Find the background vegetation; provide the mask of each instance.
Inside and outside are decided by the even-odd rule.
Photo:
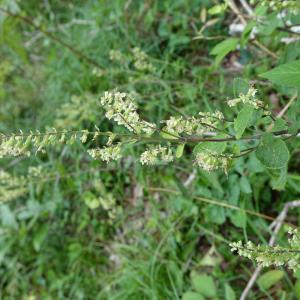
[[[0,299],[183,299],[237,299],[246,285],[255,267],[253,263],[230,252],[229,242],[250,239],[263,244],[268,242],[270,220],[278,215],[286,202],[297,199],[300,192],[300,178],[299,139],[289,141],[292,150],[286,184],[276,187],[270,174],[261,165],[254,154],[239,158],[227,175],[221,172],[206,172],[194,166],[187,147],[184,157],[168,166],[162,165],[150,167],[140,166],[137,154],[140,148],[130,147],[125,159],[107,165],[91,158],[81,143],[52,148],[33,157],[1,158],[0,189]],[[234,97],[234,77],[257,84],[260,99],[270,106],[276,116],[294,95],[294,90],[275,85],[258,76],[274,67],[300,58],[300,45],[297,39],[288,44],[283,42],[284,38],[297,38],[296,34],[287,31],[283,20],[278,17],[278,11],[252,3],[257,15],[263,16],[265,22],[257,23],[246,17],[247,27],[240,33],[232,33],[232,25],[240,22],[238,12],[219,0],[147,0],[25,1],[1,0],[0,5],[1,38],[0,53],[0,131],[6,133],[52,128],[74,130],[93,129],[95,124],[103,130],[118,131],[105,118],[98,101],[104,91],[114,89],[135,93],[142,116],[154,124],[175,114],[191,115],[196,112],[220,110],[229,117],[233,116],[225,101]],[[266,269],[250,293],[249,299],[300,299],[300,274],[281,269],[271,273]],[[139,70],[132,61],[133,50],[137,46],[149,56],[153,69]],[[296,210],[289,214],[287,221],[297,225],[300,213]],[[285,226],[279,236],[279,243],[286,245]],[[122,55],[119,61],[111,57],[111,50],[120,51]],[[300,16],[291,12],[290,21],[299,25]],[[260,30],[253,39],[250,33],[254,26]],[[236,1],[238,9],[246,16],[247,11]],[[20,17],[7,14],[7,10]],[[236,34],[240,38],[237,46]]]

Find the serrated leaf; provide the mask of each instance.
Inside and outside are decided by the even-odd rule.
[[[180,144],[177,146],[176,153],[176,158],[178,158],[182,157],[185,145],[186,144]]]
[[[276,138],[272,133],[265,133],[261,139],[260,144],[256,152],[256,155],[259,160],[266,168],[275,169],[280,169],[286,167],[289,160],[289,151],[284,141],[279,138]]]
[[[198,274],[194,272],[192,272],[191,277],[192,283],[195,290],[202,295],[206,297],[214,297],[216,294],[216,287],[212,277],[205,274]]]
[[[248,126],[251,120],[253,115],[254,109],[252,106],[246,105],[245,105],[241,111],[238,114],[234,121],[234,128],[236,132],[236,137],[237,139],[241,138],[244,132]]]
[[[300,86],[300,60],[296,60],[279,66],[267,72],[260,75],[262,77],[268,79],[273,82],[287,87],[295,87],[299,88]]]
[[[280,270],[273,270],[265,273],[257,280],[258,284],[262,289],[267,290],[282,279],[284,275],[284,272]]]

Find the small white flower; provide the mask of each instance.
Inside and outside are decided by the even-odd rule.
[[[256,109],[264,108],[264,109],[268,107],[261,101],[256,98],[257,91],[254,87],[250,87],[246,95],[241,93],[238,98],[229,100],[227,102],[228,106],[232,107],[235,106],[240,103],[246,104],[251,106],[255,108]]]
[[[94,159],[100,159],[100,160],[108,162],[112,160],[117,160],[121,158],[121,148],[119,144],[115,145],[102,148],[89,149],[88,152]]]
[[[160,145],[151,149],[148,149],[142,153],[140,157],[140,161],[142,165],[154,165],[161,161],[162,162],[168,163],[174,160],[174,157],[170,148],[164,147],[163,147]]]
[[[229,165],[231,161],[232,160],[231,155],[227,154],[226,155],[221,155],[213,151],[204,151],[196,154],[195,161],[196,164],[201,168],[209,172],[212,171],[219,170],[217,169],[222,169],[226,172],[227,172]]]
[[[116,92],[105,92],[103,98],[102,96],[100,102],[106,111],[105,115],[109,120],[112,119],[119,125],[124,125],[130,132],[135,131],[136,133],[140,133],[143,131],[148,134],[152,134],[156,129],[156,125],[145,121],[140,119],[140,117],[137,111],[137,107],[135,103],[132,95],[124,93]]]
[[[136,47],[132,49],[132,50],[134,61],[134,65],[137,70],[153,72],[156,70],[149,60],[149,58],[147,54],[139,48],[137,47]]]

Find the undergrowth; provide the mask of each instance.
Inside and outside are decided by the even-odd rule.
[[[233,300],[239,297],[252,274],[255,264],[231,252],[229,244],[236,241],[252,241],[250,245],[268,245],[269,224],[280,212],[286,202],[297,199],[299,191],[299,78],[290,84],[285,76],[278,79],[273,72],[283,66],[296,66],[300,56],[299,33],[294,27],[300,22],[296,1],[279,1],[273,5],[248,0],[253,16],[237,1],[185,0],[145,1],[2,1],[0,5],[1,42],[0,47],[0,129],[1,133],[0,212],[0,299],[7,299],[220,299]],[[250,299],[300,299],[300,273],[283,268],[266,270],[249,294]],[[289,247],[286,233],[291,222],[296,225],[300,215],[296,210],[290,214],[278,236],[280,249]],[[132,114],[116,115],[109,99],[114,97],[129,100],[124,107]],[[273,157],[270,148],[278,150]],[[291,2],[287,9],[282,2]]]

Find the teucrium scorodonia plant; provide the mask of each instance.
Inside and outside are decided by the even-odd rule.
[[[285,169],[289,159],[289,151],[282,138],[292,136],[286,129],[267,133],[267,125],[263,131],[258,127],[264,125],[264,120],[268,119],[268,126],[275,122],[266,104],[257,98],[257,90],[250,85],[247,92],[239,94],[236,98],[227,101],[228,106],[236,111],[236,117],[232,120],[228,120],[221,111],[209,112],[200,112],[193,116],[171,116],[165,120],[161,120],[159,124],[154,124],[143,119],[138,112],[138,108],[133,95],[127,93],[115,91],[105,92],[98,103],[104,109],[106,118],[112,120],[125,129],[124,133],[102,132],[98,127],[92,132],[87,130],[73,131],[51,129],[43,133],[38,131],[25,134],[21,132],[16,134],[1,134],[1,144],[0,153],[1,157],[7,156],[30,155],[33,149],[35,152],[44,151],[47,146],[56,145],[64,143],[71,144],[78,140],[83,143],[90,142],[104,136],[108,138],[104,147],[89,148],[88,152],[93,158],[105,161],[118,160],[124,155],[124,150],[128,144],[133,145],[143,141],[146,149],[140,154],[140,162],[144,165],[154,165],[158,163],[169,163],[181,157],[184,153],[184,144],[193,147],[193,160],[195,165],[208,171],[223,169],[226,173],[235,158],[246,155],[251,152],[256,151],[257,157],[267,169]],[[248,132],[251,126],[252,134]],[[252,129],[256,129],[254,135]]]

